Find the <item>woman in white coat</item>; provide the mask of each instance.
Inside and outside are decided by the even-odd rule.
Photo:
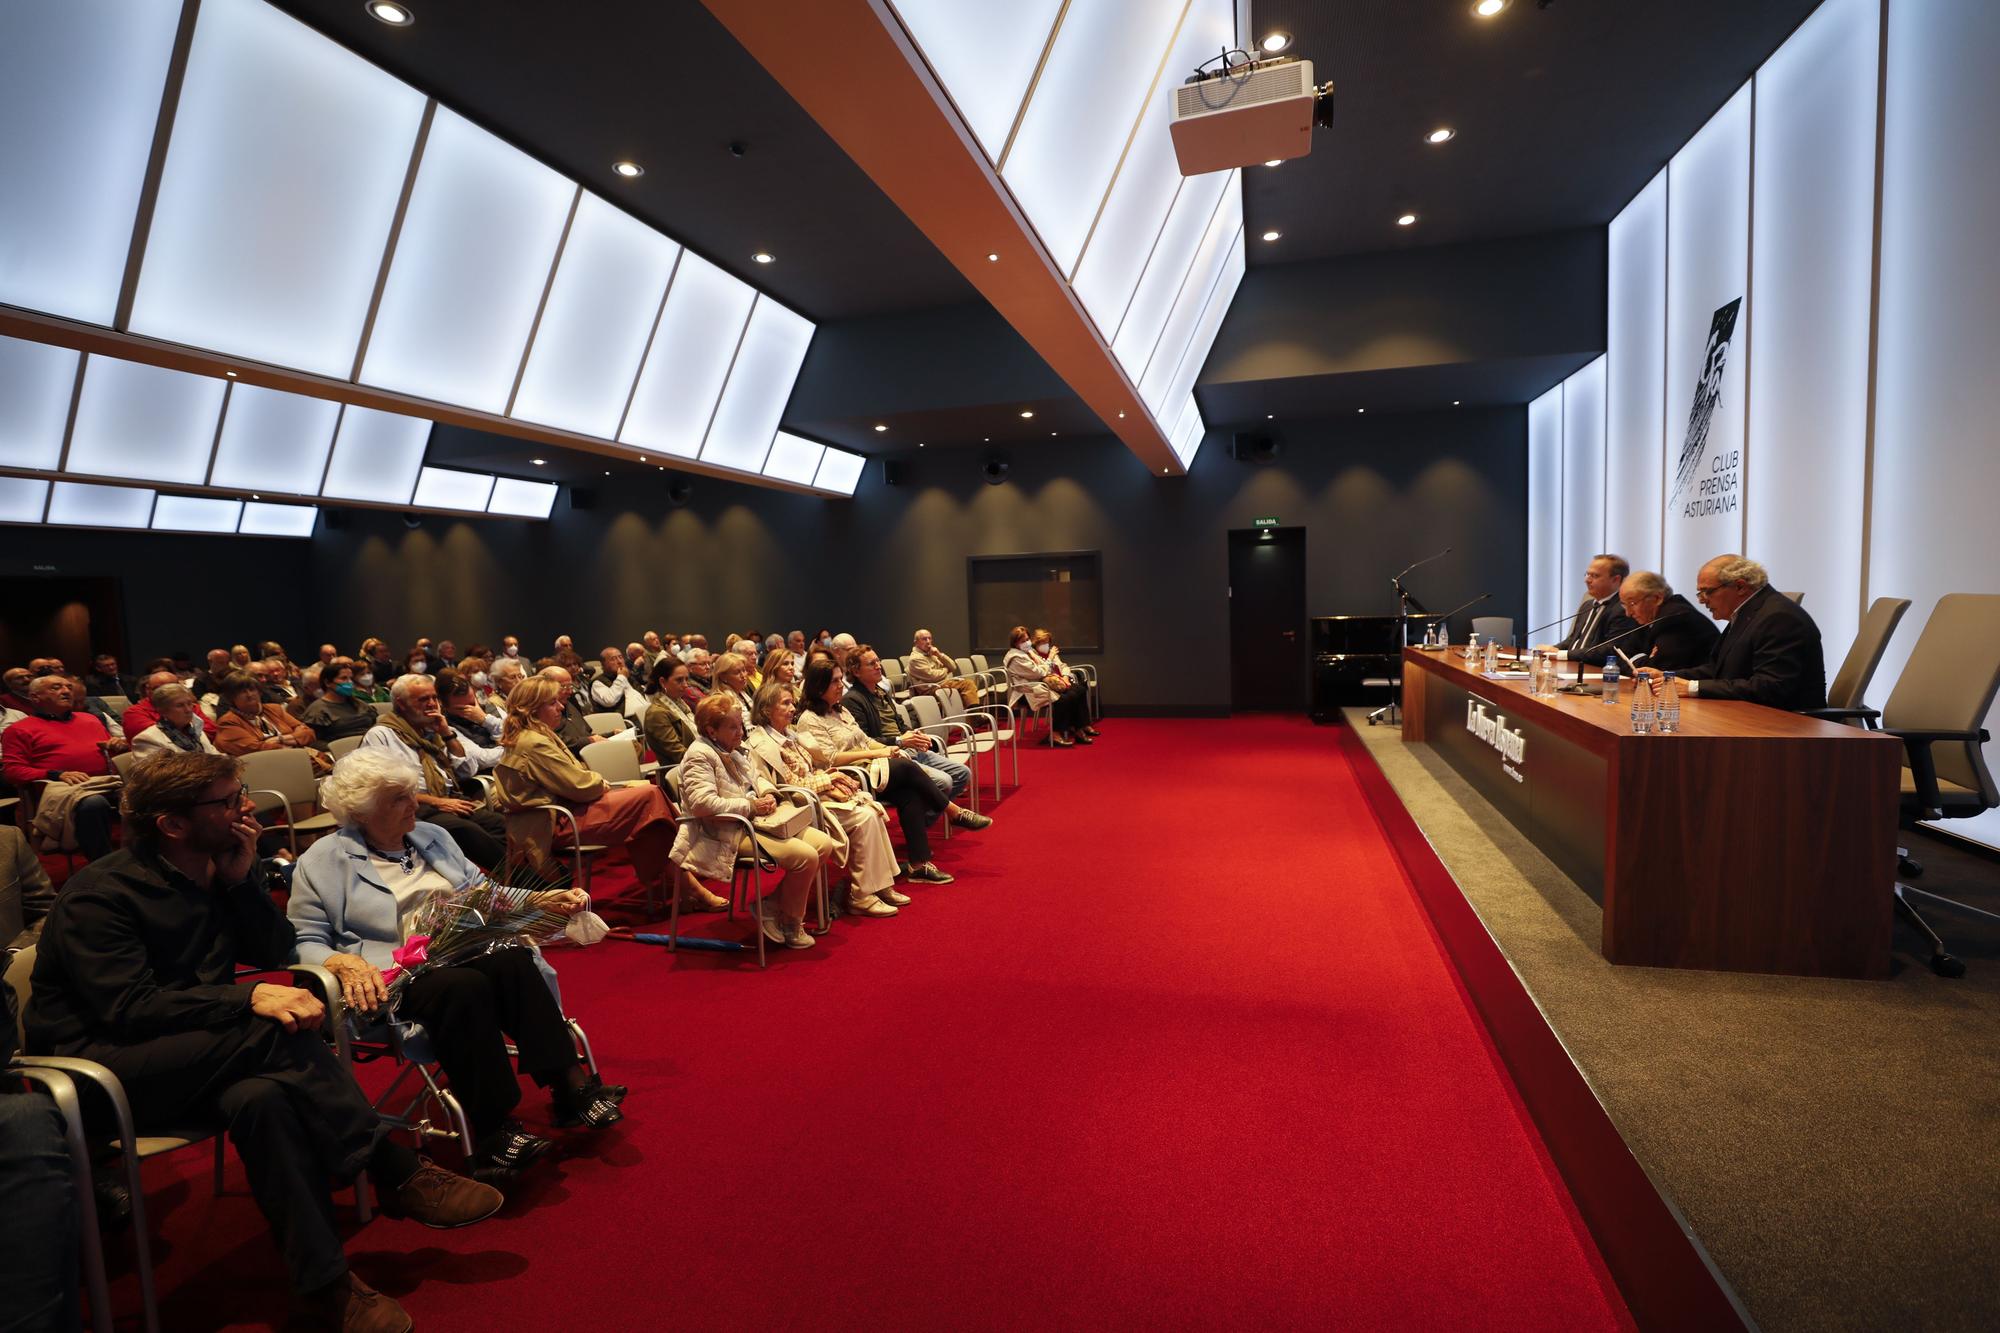
[[[766,777],[776,784],[803,787],[819,798],[835,839],[833,864],[849,868],[848,909],[856,914],[877,917],[893,916],[912,900],[893,887],[898,866],[888,832],[885,809],[848,774],[827,770],[824,760],[816,767],[814,754],[791,727],[797,711],[789,683],[779,680],[765,683],[753,701],[749,749]]]
[[[141,756],[170,752],[219,753],[204,729],[194,718],[197,702],[191,691],[176,683],[157,686],[148,696],[158,714],[158,721],[130,737],[133,754]]]
[[[773,814],[779,806],[772,782],[757,773],[743,748],[746,721],[738,698],[724,691],[703,699],[694,711],[699,738],[690,745],[680,767],[680,814],[698,819],[681,825],[669,857],[676,866],[701,879],[727,881],[732,877],[737,857],[750,851],[748,836],[726,815],[753,819]],[[768,941],[797,949],[811,948],[816,941],[803,927],[804,912],[822,854],[831,853],[832,841],[823,832],[809,827],[793,838],[757,837],[765,855],[778,863],[783,876],[775,892],[765,893],[758,923]]]
[[[1047,659],[1053,648],[1046,631],[1039,631],[1039,652],[1030,647],[1031,635],[1025,626],[1016,626],[1009,632],[1010,649],[1003,660],[1010,699],[1025,698],[1033,709],[1050,708],[1050,744],[1058,748],[1068,748],[1074,744],[1091,744],[1094,730],[1090,727],[1085,687]]]

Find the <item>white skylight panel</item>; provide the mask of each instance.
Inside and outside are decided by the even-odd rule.
[[[1095,0],[1069,5],[1001,171],[1004,178],[1060,270],[1072,272],[1138,116],[1173,41],[1184,0]]]
[[[0,336],[0,466],[53,470],[59,461],[70,401],[74,390],[79,353],[73,350]]]
[[[272,491],[311,496],[319,491],[340,410],[337,402],[237,383],[230,392],[210,480],[213,486],[254,491]]]
[[[159,495],[153,509],[151,526],[154,530],[207,533],[235,533],[240,518],[243,502],[233,500],[167,495]]]
[[[620,440],[644,450],[690,458],[698,455],[757,293],[751,288],[691,252],[682,254]]]
[[[392,504],[409,503],[433,425],[429,420],[349,405],[342,412],[333,453],[321,493],[324,497]]]
[[[245,502],[238,532],[245,535],[299,538],[309,538],[313,532],[318,512],[314,506]]]
[[[1189,466],[1205,435],[1205,424],[1202,419],[1195,399],[1189,395],[1174,434],[1170,439],[1170,448],[1183,467]]]
[[[148,526],[155,498],[154,490],[56,481],[50,495],[47,522],[56,525],[142,529]]]
[[[1206,361],[1217,333],[1246,269],[1241,231],[1224,243],[1221,266],[1204,298],[1204,303],[1172,375],[1165,383],[1160,402],[1166,406],[1190,398],[1199,373]]]
[[[351,372],[426,99],[422,94],[261,0],[202,0],[130,323],[135,332],[345,379]],[[175,7],[141,4],[126,10]]]
[[[828,447],[812,484],[814,488],[852,497],[861,476],[865,462],[865,457]]]
[[[13,523],[41,523],[46,505],[49,485],[47,480],[26,478],[0,477],[0,522]]]
[[[1163,327],[1226,192],[1231,193],[1237,172],[1207,174],[1185,180],[1111,343],[1114,354],[1134,382],[1143,375]]]
[[[505,410],[577,187],[555,172],[441,106],[435,112],[362,368],[362,382],[496,414]]]
[[[419,507],[452,509],[482,512],[486,510],[496,479],[490,475],[427,467],[422,467],[412,503]]]
[[[998,161],[1061,7],[1061,0],[1012,0],[1007,4],[975,4],[960,0],[893,0],[898,16],[990,159]]]
[[[1157,417],[1167,399],[1167,388],[1192,337],[1217,276],[1237,246],[1242,220],[1241,192],[1235,186],[1235,172],[1231,172],[1223,200],[1198,249],[1139,384],[1141,394]]]
[[[501,477],[495,478],[486,511],[490,513],[538,519],[548,518],[556,499],[559,487],[555,484]]]
[[[813,335],[813,324],[765,296],[755,304],[700,457],[704,461],[753,472],[761,470]]]
[[[116,0],[65,0],[61,3],[0,4],[0,239],[0,302],[108,326],[114,317],[181,6],[173,3],[120,3]]]
[[[826,450],[824,445],[779,430],[776,436],[762,471],[766,477],[807,485],[812,484]]]
[[[65,470],[71,473],[190,484],[204,483],[227,381],[94,355],[88,357]]]

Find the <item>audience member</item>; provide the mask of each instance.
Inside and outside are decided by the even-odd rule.
[[[312,728],[321,743],[362,735],[372,727],[379,713],[372,705],[361,700],[355,678],[355,664],[349,659],[338,657],[321,670],[322,690],[320,696],[308,707],[302,720]]]
[[[691,685],[705,697],[713,685],[713,660],[705,647],[697,646],[691,650],[688,659]]]
[[[405,657],[402,674],[425,676],[431,675],[432,667],[429,649],[421,644],[412,647]]]
[[[65,676],[70,682],[76,710],[94,716],[105,729],[114,742],[124,742],[126,735],[119,717],[111,711],[101,699],[89,693],[79,678]],[[113,748],[121,751],[127,747],[121,744]]]
[[[651,673],[651,664],[649,656],[641,643],[635,641],[628,644],[624,651],[625,660],[632,685],[642,696],[646,693]]]
[[[442,639],[436,643],[432,656],[432,663],[437,670],[456,669],[460,663],[460,657],[456,643],[449,639]]]
[[[808,646],[805,634],[803,630],[795,629],[786,636],[786,646],[802,670],[804,659]]]
[[[1025,698],[1033,709],[1050,709],[1050,744],[1057,748],[1093,743],[1089,722],[1087,697],[1083,683],[1070,679],[1046,660],[1046,655],[1031,646],[1032,638],[1026,627],[1017,625],[1009,631],[1010,648],[1003,661],[1011,698]]]
[[[200,720],[195,696],[186,687],[171,682],[155,687],[148,699],[154,720],[143,730],[130,736],[132,750],[135,755],[148,756],[164,752],[219,753]]]
[[[196,676],[190,687],[197,696],[206,702],[213,698],[218,701],[221,682],[232,670],[229,651],[225,649],[215,648],[206,652],[205,669]]]
[[[676,767],[685,756],[686,749],[697,737],[693,711],[702,697],[691,688],[688,665],[670,659],[655,675],[653,699],[644,721],[645,735],[655,760],[665,768]]]
[[[34,813],[34,830],[45,846],[74,846],[87,858],[95,862],[111,850],[111,834],[118,814],[105,790],[112,771],[108,755],[125,743],[115,742],[94,715],[74,709],[75,685],[65,676],[49,675],[31,681],[30,700],[37,712],[7,728],[0,771],[17,790],[27,791],[33,783],[47,782]]]
[[[318,650],[318,660],[323,672],[340,654],[336,646],[330,643],[323,643]]]
[[[504,635],[501,641],[501,656],[508,659],[518,660],[521,656],[519,640],[515,635]]]
[[[967,709],[979,706],[980,696],[977,681],[957,675],[954,660],[935,644],[932,630],[919,628],[914,636],[911,656],[906,676],[910,693],[929,695],[944,689],[959,693]]]
[[[247,672],[253,659],[249,648],[243,644],[236,644],[229,649],[229,656],[232,669],[238,672]]]
[[[393,705],[364,736],[360,750],[374,750],[420,771],[422,783],[415,796],[426,820],[449,834],[471,861],[490,871],[506,857],[507,825],[498,811],[483,807],[461,781],[478,773],[479,761],[445,718],[433,678],[409,673],[397,679],[392,689]]]
[[[799,692],[799,663],[788,648],[781,646],[772,649],[766,654],[761,673],[762,684],[782,683],[797,702]]]
[[[437,695],[446,720],[477,764],[479,773],[488,773],[505,753],[499,746],[499,737],[505,720],[501,714],[490,712],[479,704],[473,682],[456,669],[443,668],[433,677]]]
[[[576,685],[573,673],[559,665],[552,664],[538,669],[537,677],[555,681],[562,689],[564,709],[556,735],[579,757],[583,748],[599,739],[588,722],[588,714],[595,710],[588,701],[587,688]]]
[[[968,791],[973,775],[970,768],[942,753],[937,739],[919,729],[903,730],[893,699],[883,682],[884,677],[878,653],[871,646],[861,645],[851,651],[846,661],[850,685],[842,703],[862,732],[879,743],[896,746],[929,772],[948,799],[947,814],[954,824],[970,829],[984,829],[992,823],[991,818],[956,805],[956,798]]]
[[[645,701],[642,683],[633,678],[624,655],[617,647],[606,647],[600,654],[601,669],[586,687],[593,711],[619,714],[635,724],[642,726],[647,706]]]
[[[709,693],[734,699],[741,708],[746,724],[751,712],[753,698],[749,681],[751,660],[736,652],[728,652],[715,660],[713,667],[713,689]]]
[[[904,877],[915,882],[949,884],[954,878],[939,869],[931,859],[928,825],[948,810],[950,802],[929,773],[898,747],[879,744],[862,731],[841,704],[847,688],[843,672],[831,656],[815,657],[805,672],[802,699],[804,711],[797,721],[798,731],[819,762],[829,767],[868,764],[872,789],[897,812],[908,857],[902,868]]]
[[[224,706],[218,717],[214,745],[223,755],[234,756],[285,748],[300,748],[312,758],[315,772],[324,773],[332,767],[329,757],[314,747],[317,738],[311,727],[290,717],[279,705],[263,703],[259,683],[247,674],[238,673],[225,678],[221,687]]]
[[[143,682],[141,697],[127,708],[120,722],[126,727],[128,738],[133,738],[135,749],[137,735],[154,726],[160,717],[152,699],[152,693],[163,685],[185,685],[173,671],[160,669],[148,675]],[[210,724],[197,706],[191,718],[192,725],[205,731],[211,730]],[[196,693],[191,686],[187,686],[191,697]]]
[[[21,829],[9,823],[0,825],[0,954],[30,947],[39,939],[43,922],[54,903],[56,893],[46,869]],[[4,1034],[11,1040],[11,1029]],[[1,983],[0,992],[8,989]]]
[[[93,660],[92,670],[83,679],[84,688],[90,695],[105,697],[123,697],[131,701],[137,701],[138,683],[133,677],[121,674],[116,657],[111,654],[97,654]]]

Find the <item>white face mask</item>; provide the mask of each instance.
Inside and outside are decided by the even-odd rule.
[[[410,672],[417,674],[423,674],[427,672],[428,668],[428,660],[420,658],[412,662],[409,668]]]
[[[355,677],[356,684],[364,688],[372,687],[374,679],[372,673],[361,673]]]
[[[480,672],[475,672],[471,678],[471,682],[476,688],[484,689],[489,686],[490,680],[486,673]]]
[[[505,648],[505,655],[510,658],[518,658],[519,654],[519,650],[517,645],[510,645]]]
[[[1051,654],[1053,648],[1053,644],[1037,644],[1034,649],[1037,654],[1045,657]]]

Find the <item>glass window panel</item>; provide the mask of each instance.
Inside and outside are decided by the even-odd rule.
[[[167,495],[160,495],[153,509],[151,525],[154,530],[217,533],[234,533],[237,529],[243,502],[233,500]]]
[[[114,317],[181,6],[164,0],[139,4],[110,0],[66,0],[62,3],[0,4],[0,128],[0,275],[0,301],[108,326]]]
[[[765,476],[806,485],[811,485],[819,466],[826,447],[821,444],[781,431],[776,436],[762,472]]]
[[[756,295],[753,289],[693,254],[684,253],[675,273],[646,364],[639,380],[620,440],[649,451],[693,458],[698,455]]]
[[[1661,564],[1662,463],[1664,443],[1664,362],[1666,262],[1666,174],[1664,170],[1609,224],[1609,265],[1606,468],[1606,546],[1627,556],[1635,568],[1657,570]]]
[[[1115,334],[1112,344],[1113,353],[1135,383],[1143,374],[1170,311],[1225,193],[1225,186],[1235,181],[1237,172],[1204,175],[1187,179],[1179,192]]]
[[[895,10],[939,81],[991,160],[998,160],[1058,14],[1062,0],[1013,0],[1008,4],[969,4],[962,0],[895,0]]]
[[[225,390],[224,380],[94,355],[88,357],[65,471],[72,473],[199,485],[205,481]]]
[[[0,522],[17,523],[38,523],[42,521],[49,485],[47,480],[10,477],[0,477]]]
[[[246,502],[238,531],[243,534],[282,537],[309,538],[313,533],[318,511],[315,507],[307,506]]]
[[[58,465],[79,358],[77,351],[0,336],[0,466],[53,470]]]
[[[486,512],[539,519],[548,518],[557,496],[558,488],[556,484],[501,477],[494,480],[492,492],[486,507]]]
[[[812,485],[817,489],[829,491],[845,496],[852,496],[861,476],[865,461],[862,456],[828,447]]]
[[[614,439],[680,247],[663,235],[588,192],[580,199],[511,415],[603,438]]]
[[[326,497],[394,504],[409,503],[433,425],[428,420],[350,405],[342,412],[333,454],[321,494]]]
[[[343,379],[350,375],[423,109],[425,96],[261,0],[203,0],[133,308],[133,331]]]
[[[363,382],[489,412],[501,412],[506,407],[576,188],[569,180],[440,106],[435,113],[360,376]]]
[[[1087,233],[1174,36],[1185,0],[1097,0],[1069,5],[1003,168],[1002,175],[1062,273],[1073,272]]]
[[[1161,401],[1164,407],[1191,397],[1196,380],[1206,361],[1220,327],[1245,272],[1245,262],[1242,234],[1239,230],[1226,244],[1221,271],[1215,278],[1177,366],[1162,395]]]
[[[761,469],[815,330],[811,322],[766,297],[756,303],[700,456],[701,460],[753,472]]]
[[[1165,403],[1168,384],[1190,342],[1218,274],[1238,248],[1242,218],[1241,192],[1235,187],[1236,172],[1230,172],[1221,207],[1210,224],[1166,320],[1140,384],[1141,394],[1157,417]]]
[[[482,512],[486,509],[496,478],[488,474],[469,473],[425,466],[420,472],[413,504],[420,507],[455,509]]]
[[[209,480],[211,485],[236,489],[312,495],[319,491],[341,406],[335,402],[238,383],[230,391],[215,459]]]
[[[149,489],[96,485],[71,482],[55,482],[51,493],[47,522],[60,525],[143,529],[148,526],[156,493]]]

